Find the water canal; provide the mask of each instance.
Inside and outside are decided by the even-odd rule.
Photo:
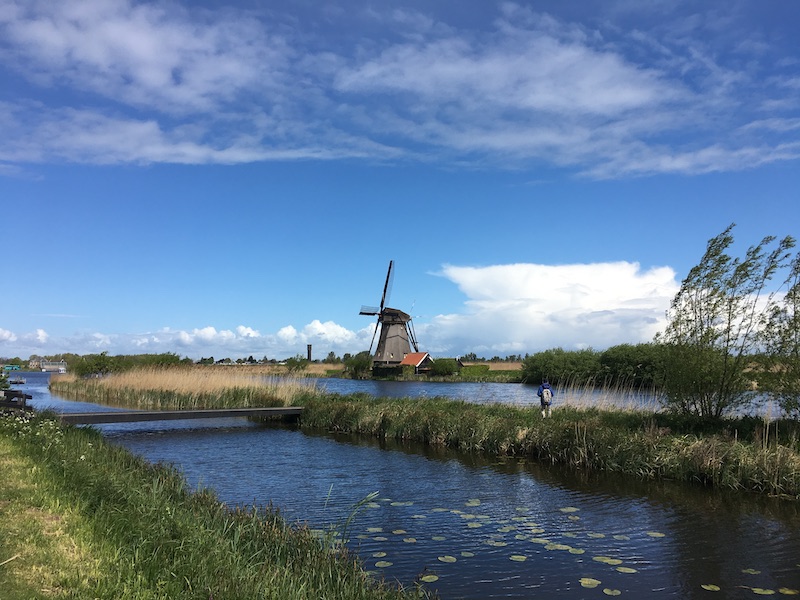
[[[378,495],[359,512],[346,535],[370,572],[408,585],[424,577],[443,599],[524,598],[602,598],[610,595],[659,598],[752,598],[761,594],[792,595],[800,590],[800,507],[797,503],[668,483],[646,483],[625,478],[590,476],[515,460],[486,460],[453,452],[254,425],[243,420],[98,425],[109,439],[150,460],[178,465],[191,485],[210,487],[229,505],[274,505],[290,521],[300,521],[323,531],[346,520],[355,504],[374,491]],[[29,374],[27,388],[36,407],[50,406],[61,411],[98,410],[103,408],[49,396],[46,375]],[[423,395],[445,395],[428,391]]]

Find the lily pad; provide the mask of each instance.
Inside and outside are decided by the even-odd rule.
[[[621,595],[621,591],[617,589],[605,588],[604,587],[603,592],[603,593],[609,596],[617,596]]]
[[[545,546],[545,549],[550,550],[566,550],[568,551],[571,547],[571,546],[563,544],[557,543],[550,543]]]
[[[372,557],[373,556],[375,558],[382,558],[388,555],[386,554],[388,553],[381,551],[380,551],[373,553]]]
[[[440,562],[447,563],[455,563],[457,560],[454,556],[446,555],[442,556],[439,556],[438,559]]]
[[[529,529],[529,532],[533,534],[540,534],[545,532],[546,531],[542,528],[541,528],[535,527],[537,528],[533,528]]]
[[[434,541],[445,541],[447,538],[445,536],[441,536],[437,535],[438,536],[433,536],[431,539]]]
[[[720,587],[714,584],[702,584],[701,586],[704,590],[718,592],[716,591],[720,591]]]
[[[590,533],[592,532],[586,534],[590,538],[598,539],[605,538],[605,534],[599,533]]]
[[[405,537],[407,538],[403,538],[403,542],[408,543],[416,543],[417,541],[417,539],[413,537]]]
[[[523,562],[527,560],[527,557],[523,555],[510,555],[510,560],[517,562]]]
[[[462,551],[461,554],[461,556],[467,558],[473,557],[476,555],[472,552],[468,551]]]
[[[398,530],[393,530],[392,533],[396,535],[401,535],[406,533],[406,531],[402,529],[396,529]]]
[[[585,553],[585,550],[583,549],[571,547],[568,552],[572,554],[580,555]]]
[[[660,532],[653,531],[649,531],[645,534],[653,538],[661,538],[665,537],[665,534]]]
[[[483,527],[483,524],[479,522],[475,521],[471,522],[470,521],[467,525],[468,528],[478,528]]]
[[[633,568],[620,566],[616,568],[617,571],[621,573],[625,573],[629,574],[638,572],[636,571],[638,570]]]
[[[741,573],[750,574],[756,575],[761,573],[761,571],[755,569],[750,568],[746,569],[743,569]]]
[[[479,499],[469,499],[465,504],[465,506],[471,507],[478,506],[482,503]]]
[[[563,507],[559,509],[561,512],[566,513],[572,513],[577,512],[581,509],[579,509],[575,507],[567,506],[569,507]]]
[[[622,564],[622,560],[608,557],[604,556],[596,556],[592,558],[594,561],[599,562],[610,565],[618,565]]]
[[[591,578],[581,578],[579,581],[582,587],[587,588],[595,588],[601,584],[601,581]]]
[[[781,594],[786,595],[799,595],[800,591],[796,589],[787,588],[783,587],[785,588],[779,588],[778,592]]]
[[[390,561],[377,561],[374,565],[378,568],[385,568],[393,565],[394,564]]]
[[[775,591],[771,589],[759,588],[751,588],[751,589],[755,594],[760,595],[774,595]]]
[[[431,574],[426,574],[421,577],[420,580],[421,581],[425,583],[432,583],[438,581],[439,577],[437,575]]]

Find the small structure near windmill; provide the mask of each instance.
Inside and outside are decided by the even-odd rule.
[[[381,371],[393,371],[402,368],[401,363],[408,354],[419,352],[411,316],[402,310],[385,306],[390,294],[393,278],[393,261],[390,261],[388,270],[379,307],[369,306],[362,306],[359,315],[377,316],[377,323],[369,349],[371,355],[376,336],[380,330],[377,345],[373,359],[373,373]]]

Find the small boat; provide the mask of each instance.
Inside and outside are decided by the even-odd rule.
[[[21,377],[17,376],[9,379],[9,384],[14,385],[22,385],[26,384],[26,380]]]

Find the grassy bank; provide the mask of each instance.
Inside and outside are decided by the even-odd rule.
[[[4,600],[51,598],[135,600],[272,598],[277,599],[397,599],[417,596],[371,581],[356,561],[344,553],[327,550],[307,529],[290,526],[269,508],[228,509],[210,491],[189,492],[182,477],[168,466],[151,465],[104,441],[101,435],[93,430],[73,427],[62,428],[44,415],[35,418],[0,416],[0,499],[0,589]]]
[[[800,430],[797,422],[770,422],[754,418],[712,422],[698,421],[655,412],[610,407],[602,409],[572,404],[556,406],[551,419],[542,420],[537,409],[498,405],[481,405],[443,399],[377,399],[366,396],[345,397],[317,392],[313,387],[303,387],[279,401],[274,390],[267,393],[226,391],[224,385],[214,391],[205,391],[201,381],[196,389],[164,390],[170,379],[143,372],[124,381],[109,378],[104,380],[61,382],[55,379],[52,388],[58,393],[86,400],[120,403],[138,399],[132,406],[147,408],[183,408],[190,398],[208,403],[196,408],[230,405],[238,396],[305,406],[302,427],[352,433],[446,446],[469,452],[520,456],[579,468],[619,472],[643,478],[665,478],[702,483],[728,489],[742,489],[800,499]],[[274,385],[296,386],[292,380],[279,380]],[[163,402],[173,394],[174,406]]]

